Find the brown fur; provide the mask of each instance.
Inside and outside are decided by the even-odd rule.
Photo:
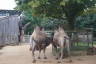
[[[33,62],[37,61],[35,59],[34,51],[37,50],[39,51],[39,55],[38,57],[40,60],[40,54],[42,49],[44,53],[44,58],[46,59],[47,58],[45,54],[46,48],[50,43],[50,42],[52,39],[47,37],[46,32],[45,34],[44,29],[41,29],[41,28],[37,26],[34,30],[33,34],[32,32],[32,36],[31,39],[36,43],[32,46],[34,47],[31,47],[33,58]],[[33,43],[33,42],[32,41],[32,43]]]

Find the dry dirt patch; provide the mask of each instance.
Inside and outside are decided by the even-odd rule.
[[[17,46],[7,46],[0,50],[0,64],[30,64],[34,64],[32,62],[32,58],[31,53],[29,50],[29,45],[21,45]],[[95,55],[93,56],[72,56],[72,58],[73,62],[71,63],[68,62],[69,59],[67,58],[64,59],[63,63],[66,64],[96,64],[96,56]],[[43,59],[43,54],[42,52],[41,56],[42,59],[40,61],[38,58],[36,63],[34,63],[35,64],[58,64],[56,60],[55,59],[55,58],[52,54],[51,46],[50,45],[47,49],[47,52],[46,52],[48,59],[47,60]],[[36,53],[36,58],[38,56],[38,52],[34,52]]]

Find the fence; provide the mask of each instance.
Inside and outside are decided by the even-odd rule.
[[[19,28],[19,23],[20,19],[19,16],[10,16],[8,17],[0,18],[0,46],[8,44],[17,44],[18,42]]]
[[[23,39],[23,43],[29,43],[30,39],[30,35],[24,35]]]
[[[93,39],[93,37],[92,32],[67,32],[67,33],[70,37],[71,41],[76,42],[78,42],[89,43],[87,42],[92,43]],[[30,35],[24,35],[24,40],[23,38],[24,42],[29,42]],[[53,36],[53,31],[45,31],[48,37]]]
[[[70,38],[72,46],[75,44],[77,44],[78,47],[78,42],[80,44],[81,42],[82,45],[85,44],[88,46],[91,46],[89,45],[90,43],[92,47],[93,45],[93,33],[91,32],[68,32],[68,33],[70,36]]]
[[[89,45],[90,43],[93,47],[93,35],[92,31],[82,31],[76,32],[78,31],[73,32],[71,31],[67,31],[65,32],[69,35],[70,39],[71,46],[74,46],[76,43],[78,47],[78,43],[85,44],[88,46],[91,46]],[[46,31],[46,32],[50,38],[51,35],[52,37],[53,35],[53,31]]]

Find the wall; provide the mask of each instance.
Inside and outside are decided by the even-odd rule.
[[[13,44],[17,44],[18,42],[19,28],[19,23],[20,19],[19,16],[10,16],[8,17],[0,18],[0,45]]]

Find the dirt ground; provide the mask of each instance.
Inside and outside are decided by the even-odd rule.
[[[29,45],[27,44],[28,45],[22,44],[24,45],[14,46],[7,46],[0,50],[0,64],[33,64],[32,62],[32,58],[31,53],[29,50]],[[74,62],[69,63],[68,61],[70,60],[67,58],[64,59],[62,64],[96,64],[96,56],[95,55],[93,56],[72,56],[72,61]],[[41,52],[41,59],[37,59],[37,62],[35,63],[34,64],[58,64],[57,61],[56,59],[55,61],[55,58],[52,54],[51,46],[50,45],[47,49],[47,52],[46,52],[48,59],[44,60],[46,59],[43,59],[43,55]],[[36,54],[36,59],[38,55],[38,52],[34,53]]]

